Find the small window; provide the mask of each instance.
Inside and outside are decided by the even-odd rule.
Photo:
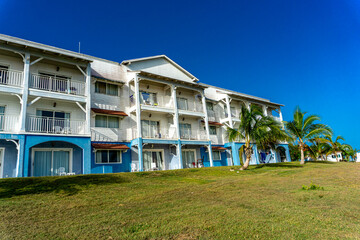
[[[110,128],[119,128],[119,117],[108,116],[102,115],[96,115],[95,118],[95,127]]]
[[[97,150],[95,156],[96,160],[95,158],[96,163],[100,164],[103,163],[122,163],[121,151],[115,150]]]
[[[188,102],[186,98],[177,98],[177,105],[178,109],[184,110],[188,110]]]
[[[207,110],[209,111],[213,111],[214,106],[212,102],[206,102]]]
[[[219,151],[213,151],[213,160],[221,160],[221,152]]]
[[[217,130],[216,126],[210,126],[209,129],[210,135],[217,135]]]
[[[119,86],[115,84],[105,83],[106,82],[97,81],[95,84],[95,93],[99,93],[108,95],[113,96],[118,96],[119,94],[119,89],[118,91]]]

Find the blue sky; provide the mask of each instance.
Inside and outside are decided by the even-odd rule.
[[[30,1],[0,0],[0,33],[6,34],[67,49],[77,51],[80,40],[83,53],[116,61],[161,54],[167,55],[205,83],[212,84],[269,99],[287,105],[283,109],[284,120],[290,119],[295,106],[299,105],[303,110],[320,115],[325,123],[332,127],[336,135],[342,135],[348,143],[360,148],[360,141],[358,137],[360,112],[358,107],[360,86],[360,2],[356,0],[293,0],[195,1],[39,1]]]

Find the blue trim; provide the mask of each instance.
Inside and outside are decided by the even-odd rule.
[[[138,168],[139,166],[139,171],[143,171],[143,140],[142,138],[138,138],[138,156],[139,164]]]
[[[228,166],[227,159],[227,155],[226,151],[222,151],[221,154],[221,159],[219,160],[213,160],[213,166],[216,167],[224,166]],[[200,150],[200,154],[203,159],[204,159],[203,163],[205,167],[210,167],[209,153],[207,152],[207,148],[205,147],[201,147]],[[212,145],[215,146],[224,147],[224,145]]]
[[[147,143],[162,144],[176,144],[179,142],[176,140],[172,140],[156,139],[142,139],[143,143]]]
[[[177,142],[179,150],[178,157],[179,159],[178,160],[180,164],[180,169],[183,169],[183,165],[182,152],[182,147],[181,140],[178,140]]]
[[[184,140],[180,140],[182,144],[191,145],[209,145],[209,142],[211,145],[211,142],[207,141],[198,141]]]

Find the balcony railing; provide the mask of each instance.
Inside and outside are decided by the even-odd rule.
[[[142,136],[143,138],[160,139],[176,139],[176,128],[172,127],[168,128],[160,128],[160,129],[149,132],[150,131],[145,132],[145,131],[142,132]]]
[[[172,103],[171,98],[163,96],[158,96],[157,95],[156,100],[151,99],[145,100],[146,99],[141,99],[140,104],[146,106],[150,106],[166,108],[173,108],[173,104]]]
[[[17,115],[0,115],[0,131],[8,132],[12,132],[16,131],[16,126],[17,128],[19,116]]]
[[[22,86],[23,84],[23,73],[22,71],[10,70],[4,69],[0,69],[0,84],[3,85],[18,86]]]
[[[84,96],[85,94],[85,84],[84,82],[72,81],[74,80],[53,77],[34,74],[33,75],[32,73],[29,87],[37,89],[46,91],[63,93],[68,94],[79,95]]]
[[[203,105],[201,103],[193,101],[189,101],[188,100],[187,105],[184,105],[178,104],[178,109],[181,110],[189,111],[194,112],[203,112]]]
[[[207,135],[205,131],[195,130],[183,130],[185,131],[181,131],[180,136],[181,139],[186,140],[208,140]]]
[[[48,117],[36,116],[27,116],[26,129],[29,132],[41,133],[60,134],[65,134],[65,135],[69,134],[80,135],[85,134],[86,121],[80,120],[72,120],[61,118]]]
[[[208,120],[211,121],[217,121],[217,117],[214,111],[212,110],[207,110],[208,116]]]

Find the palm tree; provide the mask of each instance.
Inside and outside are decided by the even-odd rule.
[[[262,147],[270,146],[279,141],[287,140],[287,136],[282,128],[282,124],[269,116],[265,116],[262,110],[259,106],[255,105],[251,105],[249,108],[242,103],[240,114],[240,124],[238,129],[232,128],[228,128],[227,131],[228,137],[230,142],[243,140],[245,143],[243,147],[243,151],[245,152],[246,160],[240,170],[244,170],[248,168],[251,158],[253,151],[253,147],[255,143]]]
[[[299,146],[301,154],[301,164],[305,163],[304,153],[307,142],[311,139],[321,136],[321,135],[332,134],[331,128],[324,124],[314,123],[321,120],[319,116],[315,115],[310,115],[306,116],[307,112],[302,112],[299,106],[297,106],[294,112],[293,116],[293,120],[288,122],[284,121],[286,131],[289,137],[293,143]]]
[[[329,146],[330,150],[329,148],[328,154],[334,154],[337,162],[339,161],[337,152],[342,152],[346,151],[352,147],[350,145],[339,142],[340,140],[345,141],[345,139],[341,136],[337,136],[334,142],[332,138],[330,135],[328,135],[323,138],[320,139],[320,142],[321,141]]]
[[[317,160],[320,158],[324,161],[326,160],[324,155],[326,155],[329,150],[329,146],[321,141],[320,138],[314,138],[316,139],[311,139],[308,141],[312,144],[307,147],[309,156],[316,160]]]

